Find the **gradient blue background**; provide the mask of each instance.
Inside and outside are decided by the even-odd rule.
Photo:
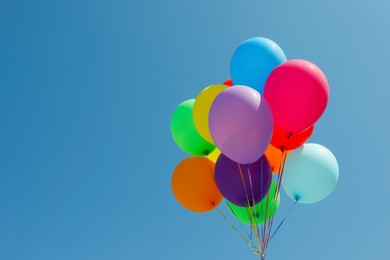
[[[389,116],[390,3],[382,0],[364,1],[345,0],[247,1],[206,0],[188,1],[171,0],[159,1],[10,1],[0,0],[0,259],[8,260],[163,259],[256,259],[247,246],[216,212],[197,214],[184,210],[174,199],[170,185],[171,175],[176,164],[186,156],[173,142],[169,129],[170,115],[176,105],[188,98],[193,98],[207,85],[220,82],[227,78],[230,57],[240,42],[255,36],[264,36],[276,41],[290,58],[308,59],[323,69],[330,83],[331,97],[326,112],[318,123],[311,140],[324,145],[334,152],[340,164],[340,181],[334,193],[326,200],[318,204],[298,206],[270,245],[268,259],[388,259],[389,217]],[[292,204],[283,193],[279,219]]]

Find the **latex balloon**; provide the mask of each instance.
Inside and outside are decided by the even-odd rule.
[[[204,212],[209,211],[218,206],[222,199],[222,196],[216,185],[213,177],[213,173],[215,165],[208,159],[201,157],[190,157],[179,163],[175,169],[172,178],[172,189],[175,197],[182,206],[189,210],[196,212]]]
[[[228,78],[223,84],[227,86],[233,86],[233,83],[231,78]]]
[[[214,144],[210,134],[208,122],[210,107],[217,95],[228,87],[222,84],[216,84],[207,87],[200,92],[195,101],[193,109],[193,117],[195,126],[201,136],[208,142]]]
[[[213,163],[217,163],[216,162],[221,153],[219,149],[217,147],[212,153],[207,156],[207,159],[211,160]]]
[[[277,211],[279,207],[280,203],[280,192],[276,196],[277,186],[273,180],[270,189],[266,197],[259,203],[254,207],[241,207],[229,202],[227,202],[230,210],[235,217],[241,222],[245,224],[251,225],[253,221],[256,225],[262,224],[270,219]]]
[[[275,124],[279,126],[282,130],[288,133],[293,134],[299,133],[305,130],[314,124],[320,117],[324,111],[328,102],[329,92],[328,83],[326,78],[322,71],[315,65],[309,61],[301,60],[290,60],[276,67],[269,76],[266,82],[265,87],[264,94],[271,107],[273,113]]]
[[[272,113],[266,100],[256,91],[251,88],[244,86],[234,86],[225,89],[216,97],[210,109],[209,116],[209,127],[212,138],[214,142],[221,152],[232,160],[242,164],[249,164],[258,160],[269,145],[272,136],[273,128],[273,124]]]
[[[234,85],[243,85],[251,87],[255,89],[262,94],[264,93],[264,86],[267,78],[273,69],[287,60],[286,56],[280,47],[274,42],[266,38],[256,37],[247,40],[240,44],[233,54],[230,64],[230,74]]]
[[[275,147],[281,150],[290,150],[295,149],[299,147],[305,143],[310,137],[312,134],[314,129],[314,125],[310,127],[302,132],[295,134],[292,135],[286,132],[281,129],[276,125],[274,125],[274,130],[273,135],[271,140],[271,144]]]
[[[255,205],[263,199],[269,190],[272,179],[272,173],[267,159],[264,155],[254,163],[249,165],[238,164],[227,157],[223,154],[221,154],[217,161],[215,169],[215,181],[220,191],[225,198],[236,205],[243,206]]]
[[[202,156],[206,155],[212,152],[215,148],[215,146],[206,141],[198,132],[194,124],[193,117],[193,108],[195,99],[190,99],[180,104],[174,111],[172,115],[170,126],[171,132],[174,140],[179,147],[186,152],[190,154]]]
[[[331,151],[319,144],[310,143],[291,151],[286,161],[282,181],[282,185],[289,197],[301,203],[314,203],[322,200],[328,196],[334,189],[338,181],[339,175],[339,169],[337,161]]]
[[[273,174],[279,174],[281,170],[280,168],[282,163],[283,157],[283,152],[279,149],[278,149],[271,145],[269,145],[269,146],[265,152],[264,154],[267,158],[270,164],[271,168]],[[288,155],[289,151],[286,151],[286,158]]]

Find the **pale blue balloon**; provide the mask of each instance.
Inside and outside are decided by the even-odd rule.
[[[230,74],[234,85],[245,85],[253,88],[263,95],[264,93],[264,86],[267,79],[272,70],[279,65],[287,60],[286,56],[281,48],[274,42],[266,38],[256,37],[247,40],[240,44],[233,54],[230,64]]]
[[[288,154],[283,172],[282,185],[285,191],[288,195],[291,198],[305,204],[314,203],[324,199],[334,190],[339,178],[339,167],[336,159],[332,152],[322,145],[312,143],[308,143],[297,149],[293,150]]]

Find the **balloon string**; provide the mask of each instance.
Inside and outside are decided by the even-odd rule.
[[[257,235],[258,245],[260,248],[261,246],[261,244],[262,238],[258,228],[258,226],[256,222],[257,212],[255,198],[254,194],[252,181],[251,174],[249,166],[247,166],[248,173],[250,186],[252,195],[252,208],[250,206],[248,207],[252,209],[251,215],[252,216],[248,216],[253,219],[253,228],[255,228],[255,234]],[[261,171],[261,175],[262,177],[262,173]],[[261,169],[263,168],[261,167],[260,167]],[[248,214],[248,211],[247,212]]]
[[[278,231],[288,217],[292,211],[295,207],[298,201],[299,200],[295,200],[294,204],[292,206],[286,215],[280,223],[270,238],[271,241],[272,239]]]
[[[270,233],[271,233],[273,221],[273,216],[271,216],[269,220],[264,223],[264,229],[265,235],[263,245],[263,251],[265,251],[268,245]],[[275,201],[279,192],[281,180],[285,158],[285,152],[286,151],[282,150],[281,161],[279,168],[279,172],[278,176],[277,183],[274,195],[274,201]],[[270,215],[272,215],[271,212]]]
[[[264,260],[265,258],[265,252],[263,248],[263,244],[262,246],[261,249],[260,253],[261,251],[261,260]],[[256,225],[257,231],[259,233],[260,233],[259,230],[259,225]],[[263,239],[264,235],[264,233],[262,236]]]
[[[263,255],[264,255],[261,250],[261,248],[259,249],[258,250],[256,246],[255,245],[255,241],[254,243],[252,239],[253,246],[257,249],[256,252],[254,252],[257,257],[258,255],[259,259],[260,260],[262,260]],[[251,235],[252,236],[253,229],[253,225],[250,225],[250,229]]]
[[[265,213],[266,212],[264,224],[263,228],[264,232],[263,245],[263,251],[265,251],[267,244],[267,242],[266,242],[269,235],[270,229],[271,229],[273,216],[272,215],[268,220],[268,222],[266,218],[268,211],[268,199],[267,197],[266,209]],[[280,176],[283,163],[284,153],[282,152],[279,168],[279,169],[276,187],[274,195],[274,200],[275,198],[275,194],[278,194],[278,185],[280,181]]]
[[[284,171],[285,162],[287,155],[287,150],[283,150],[282,153],[282,159],[281,164],[280,168],[281,167],[279,171],[280,171],[278,178],[277,192],[275,192],[274,199],[276,199],[276,195],[279,193],[281,184]]]
[[[263,247],[263,251],[264,251],[266,235],[267,233],[266,226],[267,228],[267,220],[266,218],[268,210],[268,206],[269,202],[268,197],[269,199],[269,194],[267,194],[267,198],[265,210],[265,214],[263,228],[263,242],[262,240]]]
[[[246,234],[248,238],[245,237],[234,225],[234,224],[229,221],[226,216],[222,211],[221,212],[217,206],[217,210],[227,223],[238,233],[241,237],[251,248],[256,255],[260,254],[259,250],[256,246],[252,238],[252,236],[249,237],[249,236],[245,229],[239,221],[239,224]],[[225,199],[225,202],[233,216],[237,218],[237,217],[231,208],[229,204],[228,204]],[[213,179],[215,179],[212,169],[210,167],[210,172],[212,175]],[[247,198],[247,199],[249,203],[249,198]]]
[[[248,206],[249,208],[250,206],[250,202],[248,194],[246,187],[245,182],[242,171],[241,167],[239,163],[237,163],[239,169],[240,175],[243,185],[245,193]]]
[[[258,256],[260,260],[264,260],[263,259],[264,254],[260,252],[263,252],[261,250],[263,249],[260,249],[259,252],[260,253],[256,255]],[[250,225],[251,235],[252,236],[253,227],[254,226]],[[259,232],[258,227],[258,225],[256,225],[257,229],[257,232]]]
[[[283,153],[282,166],[280,174],[280,177],[276,193],[275,192],[274,200],[276,200],[278,195],[280,194],[281,186],[282,181],[284,173],[285,164],[287,156],[287,150],[284,150]],[[268,244],[270,237],[269,237],[271,233],[274,219],[272,216],[270,229],[268,235],[267,244]]]
[[[253,240],[252,243],[234,226],[235,225],[231,223],[223,212],[217,207],[216,208],[217,210],[222,217],[229,225],[234,230],[238,233],[241,237],[252,249],[255,253],[255,254],[259,254],[258,253],[257,249],[253,246]]]
[[[264,250],[265,244],[265,240],[267,232],[266,227],[267,229],[267,221],[266,217],[268,210],[269,202],[268,197],[269,199],[269,192],[267,195],[267,199],[265,209],[264,223],[263,226],[263,239],[262,243],[263,247],[263,252]]]
[[[263,243],[262,241],[263,247],[263,252],[264,252],[266,248],[266,244],[267,230],[268,225],[270,221],[270,218],[267,222],[268,208],[269,210],[269,197],[270,195],[268,191],[267,197],[266,200],[267,198],[265,209],[264,219],[263,230],[264,235],[263,238]],[[270,214],[271,216],[271,213]]]
[[[264,229],[261,228],[262,232],[260,233],[259,229],[259,225],[256,225],[257,232],[260,234],[259,236],[262,242],[261,243],[263,248],[264,242],[263,244],[264,234]],[[260,168],[261,173],[260,171],[261,180],[263,180],[263,174],[264,176],[263,167],[263,163],[264,163],[262,159],[260,162],[261,163]],[[263,188],[262,182],[260,185],[260,193],[262,194],[264,193]],[[257,212],[255,212],[255,213],[257,217]],[[267,191],[267,195],[268,197],[268,193]],[[254,209],[257,210],[257,208]],[[268,205],[268,200],[267,203]],[[266,209],[267,211],[267,206]],[[263,224],[265,223],[264,221]],[[262,207],[261,208],[262,210]]]
[[[257,214],[255,204],[256,204],[255,202],[255,198],[253,188],[251,174],[249,166],[247,166],[249,181],[251,191],[252,195],[252,204],[254,205],[252,205],[255,216],[256,218]],[[250,208],[250,205],[249,206]]]
[[[248,233],[240,221],[238,221],[239,224],[241,228],[245,233],[250,241],[253,243],[252,236],[252,234],[249,235]],[[238,219],[237,215],[234,212],[229,204],[228,204],[226,199],[224,199],[226,205],[229,209],[232,215],[237,219]]]
[[[247,201],[248,207],[249,208],[251,207],[248,193],[246,188],[245,181],[243,175],[242,168],[241,170],[241,165],[238,163],[237,163],[240,174],[244,189]],[[253,228],[256,238],[257,238],[259,250],[260,250],[262,254],[262,252],[260,244],[260,240],[259,235],[257,231],[256,226],[254,221],[253,216],[250,216],[247,208],[247,212],[249,216],[251,224]]]
[[[287,156],[287,150],[283,148],[281,149],[282,153],[281,158],[281,162],[279,167],[279,171],[277,183],[277,188],[275,193],[274,194],[274,199],[276,199],[278,192],[279,194],[282,178],[284,170],[285,161]]]
[[[284,171],[285,163],[287,155],[287,150],[282,149],[282,158],[279,170],[279,174],[277,184],[277,188],[274,195],[274,200],[276,200],[278,195],[280,191],[281,184]],[[274,217],[271,217],[268,223],[268,231],[266,235],[267,237],[265,244],[265,250],[268,245],[270,238],[270,236],[272,229]]]
[[[253,228],[254,227],[250,226],[250,236],[252,239]]]

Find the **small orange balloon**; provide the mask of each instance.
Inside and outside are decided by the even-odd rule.
[[[202,157],[192,157],[185,159],[177,165],[173,173],[172,180],[172,189],[175,197],[182,206],[189,210],[196,212],[206,212],[211,210],[218,206],[222,199],[223,198],[214,180],[214,170],[215,164],[211,161]]]
[[[265,154],[270,164],[271,168],[273,174],[278,174],[280,173],[280,169],[281,163],[283,159],[283,152],[270,144],[265,152]],[[288,156],[289,151],[286,151]]]

